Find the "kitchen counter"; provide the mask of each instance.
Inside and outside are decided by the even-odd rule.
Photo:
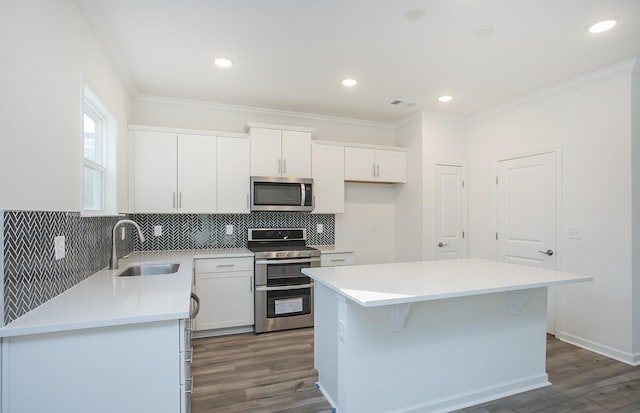
[[[477,259],[455,260],[311,268],[302,271],[315,280],[315,306],[314,363],[319,375],[319,388],[339,413],[418,411],[446,412],[551,384],[545,371],[546,353],[547,287],[590,281],[592,277]]]
[[[340,247],[336,247],[335,245],[309,245],[309,246],[318,250],[323,254],[333,254],[352,253],[355,251],[353,250]]]
[[[201,250],[134,252],[128,257],[120,259],[118,270],[102,270],[0,329],[0,337],[6,337],[120,325],[189,318],[193,263],[194,259],[209,258],[252,257],[253,253],[246,249],[211,249]],[[168,275],[117,277],[115,275],[130,265],[155,262],[180,263],[178,272]]]

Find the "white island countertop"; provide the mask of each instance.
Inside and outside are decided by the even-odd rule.
[[[22,316],[0,329],[0,337],[7,337],[91,328],[188,318],[190,314],[190,297],[192,281],[193,259],[205,258],[253,257],[253,253],[246,249],[212,249],[202,250],[135,252],[126,258],[120,259],[118,270],[102,270]],[[154,263],[179,263],[180,267],[177,273],[165,275],[120,277],[115,276],[131,264]]]
[[[460,259],[458,260],[426,261],[337,267],[307,268],[302,270],[304,274],[349,299],[365,307],[371,307],[443,299],[498,292],[519,290],[565,284],[592,281],[593,277],[498,262],[482,259]]]

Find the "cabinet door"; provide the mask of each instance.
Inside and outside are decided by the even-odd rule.
[[[287,177],[308,178],[312,178],[311,163],[311,134],[307,132],[289,131],[282,131],[282,156],[283,162],[282,175]]]
[[[251,148],[251,176],[281,176],[282,165],[281,144],[281,131],[273,129],[253,128],[250,130]]]
[[[216,273],[196,273],[196,290],[200,300],[200,311],[196,319],[197,330],[205,330],[252,325],[254,321],[253,276],[252,271],[238,271],[240,272]]]
[[[376,150],[377,175],[376,180],[384,182],[399,182],[403,183],[406,182],[406,153],[401,151]]]
[[[373,149],[350,147],[345,147],[345,180],[350,181],[374,181],[375,153]]]
[[[134,208],[137,213],[164,213],[177,211],[177,135],[172,133],[145,131],[135,131],[134,152]]]
[[[216,213],[216,137],[179,134],[178,139],[178,211],[185,213]]]
[[[217,156],[218,195],[217,200],[217,209],[218,213],[249,213],[250,161],[250,143],[248,138],[236,138],[218,137]]]
[[[344,147],[331,145],[312,144],[312,173],[315,202],[313,213],[344,213],[344,192],[345,188],[344,179]]]

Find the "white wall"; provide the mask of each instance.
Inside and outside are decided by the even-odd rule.
[[[83,80],[89,85],[109,109],[118,122],[118,157],[119,209],[124,210],[127,204],[126,172],[127,168],[126,129],[131,108],[131,101],[123,85],[97,42],[77,4],[72,0],[46,1],[0,1],[0,48],[3,62],[0,66],[0,174],[0,209],[79,211],[81,207],[82,117]]]
[[[594,282],[564,287],[559,293],[558,336],[589,348],[626,360],[631,357],[631,153],[631,76],[628,63],[626,68],[609,69],[555,89],[553,93],[541,92],[530,98],[496,112],[472,118],[468,133],[469,183],[468,187],[469,211],[470,257],[495,258],[495,183],[496,159],[510,155],[528,153],[554,148],[560,149],[562,156],[562,214],[559,218],[563,236],[558,242],[558,257],[562,270],[594,276]],[[578,227],[583,229],[583,240],[566,239],[566,227]]]
[[[632,122],[631,126],[632,130],[632,228],[632,278],[633,309],[632,314],[633,330],[634,334],[633,339],[633,353],[635,354],[636,362],[640,363],[640,62],[636,61],[632,78],[632,91],[631,114]]]
[[[260,122],[317,128],[312,135],[314,139],[320,139],[347,142],[394,145],[394,130],[390,124],[352,120],[262,109],[254,109],[168,99],[144,97],[135,101],[132,123],[157,126],[205,130],[241,132],[246,122]],[[395,194],[393,185],[345,183],[345,213],[336,215],[336,246],[355,250],[356,263],[363,264],[389,262],[394,259],[394,206]]]

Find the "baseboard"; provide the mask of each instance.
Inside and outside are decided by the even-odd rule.
[[[548,380],[548,375],[545,373],[543,374],[503,383],[497,385],[458,395],[451,397],[434,400],[428,402],[399,408],[386,413],[412,413],[425,412],[444,413],[484,403],[513,395],[547,386],[552,384]]]
[[[219,329],[212,330],[192,331],[192,338],[201,338],[221,336],[228,335],[245,333],[254,332],[253,326],[245,326],[247,327],[242,327]]]
[[[324,397],[332,407],[332,409],[333,413],[338,413],[337,406],[330,396],[328,395],[320,383],[321,382],[316,382],[316,386],[320,391]]]
[[[631,353],[622,351],[606,345],[602,344],[571,334],[564,332],[560,332],[555,336],[560,340],[585,349],[602,355],[609,358],[634,366],[640,365],[640,353]]]

